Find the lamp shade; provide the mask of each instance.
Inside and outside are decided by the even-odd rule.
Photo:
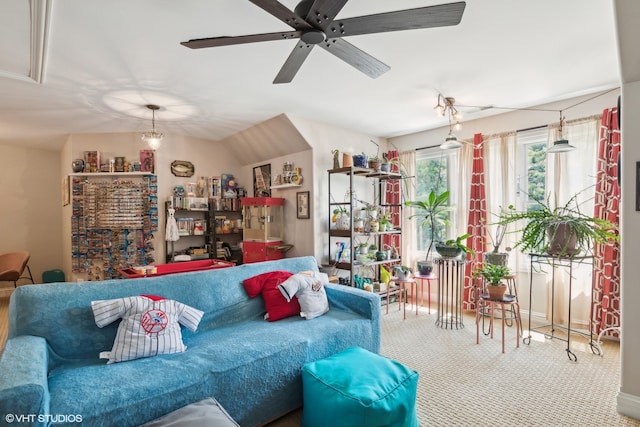
[[[462,143],[458,141],[456,136],[452,134],[449,134],[446,139],[444,143],[440,145],[440,148],[444,150],[453,149],[457,149],[461,147],[462,147]]]
[[[561,139],[554,142],[552,147],[550,147],[547,151],[547,153],[558,153],[570,151],[575,150],[576,147],[570,145],[568,140],[564,139]]]

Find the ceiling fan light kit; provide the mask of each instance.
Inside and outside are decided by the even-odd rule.
[[[142,140],[146,142],[150,148],[154,150],[158,149],[163,138],[163,133],[157,132],[155,128],[155,112],[161,108],[156,105],[150,104],[145,107],[152,111],[152,132],[146,132],[142,134]]]
[[[193,39],[180,43],[184,46],[195,49],[277,40],[301,39],[287,59],[274,80],[274,84],[291,82],[314,46],[318,46],[372,78],[378,77],[388,71],[391,67],[346,41],[342,37],[377,33],[458,25],[461,20],[466,5],[464,1],[433,6],[375,14],[343,19],[334,19],[349,0],[303,0],[292,11],[276,0],[249,0],[254,4],[291,27],[294,31],[235,36],[227,36]]]

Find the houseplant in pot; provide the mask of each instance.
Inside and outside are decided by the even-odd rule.
[[[510,269],[504,265],[492,264],[484,262],[481,266],[477,268],[474,275],[483,277],[486,286],[486,290],[491,300],[503,300],[507,287],[503,282],[504,279],[511,274]]]
[[[506,252],[500,252],[500,247],[504,237],[507,228],[503,225],[498,224],[495,231],[495,235],[488,233],[490,238],[493,249],[489,252],[484,253],[484,259],[487,263],[494,264],[503,265],[507,265],[508,257],[508,252],[512,248],[506,248]]]
[[[375,171],[379,171],[380,170],[381,160],[377,155],[369,158],[368,159],[368,164],[369,168],[375,170]]]
[[[410,278],[413,272],[411,268],[405,265],[396,265],[392,267],[392,270],[394,274],[397,278],[399,280],[406,280]]]
[[[436,251],[441,257],[446,258],[456,258],[463,253],[463,259],[466,258],[466,254],[469,253],[473,256],[475,254],[474,250],[462,243],[462,241],[467,239],[471,236],[467,233],[453,239],[437,242],[435,246]]]
[[[448,224],[448,213],[451,209],[448,205],[449,191],[445,191],[439,194],[431,191],[426,200],[420,201],[406,201],[405,205],[418,211],[418,213],[411,215],[410,218],[422,218],[421,225],[428,227],[428,237],[429,235],[428,245],[424,261],[418,261],[418,267],[420,275],[426,275],[430,274],[433,268],[431,253],[436,237],[436,226]]]
[[[546,254],[559,257],[571,257],[581,253],[586,254],[591,251],[593,243],[609,243],[619,240],[618,230],[616,225],[607,220],[593,217],[581,212],[577,199],[579,193],[576,193],[566,204],[559,206],[555,203],[552,207],[549,196],[545,201],[537,200],[535,206],[527,211],[518,211],[512,205],[500,214],[498,224],[505,226],[514,223],[519,224],[514,232],[522,233],[515,245],[523,252]]]

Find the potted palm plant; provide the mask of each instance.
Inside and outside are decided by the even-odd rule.
[[[422,219],[421,225],[428,227],[429,233],[428,247],[424,261],[418,261],[418,267],[420,275],[427,275],[431,273],[433,266],[431,255],[431,251],[435,242],[436,234],[436,226],[440,224],[448,225],[448,213],[451,209],[448,205],[449,191],[444,191],[443,193],[437,194],[432,190],[425,201],[408,201],[404,204],[407,206],[415,209],[419,212],[409,217],[412,218],[416,217]]]
[[[474,275],[476,276],[482,276],[485,282],[487,291],[491,300],[503,300],[507,287],[502,281],[511,274],[510,269],[504,265],[493,264],[484,262],[481,266],[477,268]]]
[[[512,205],[500,214],[498,224],[505,226],[514,223],[522,225],[515,232],[521,233],[520,237],[515,246],[524,252],[530,252],[561,257],[572,257],[581,253],[585,254],[590,253],[593,243],[608,243],[619,240],[618,230],[616,225],[607,220],[593,217],[581,212],[577,199],[578,192],[565,204],[560,206],[556,205],[552,206],[549,197],[544,201],[538,200],[534,208],[524,211],[518,211]]]

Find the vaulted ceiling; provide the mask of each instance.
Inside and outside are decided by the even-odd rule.
[[[380,137],[393,137],[447,124],[433,113],[438,94],[455,97],[458,104],[477,106],[527,107],[619,86],[619,68],[611,0],[467,0],[460,25],[355,36],[344,39],[390,66],[390,70],[374,80],[322,49],[314,49],[290,84],[271,83],[297,41],[283,40],[192,50],[179,44],[194,38],[288,31],[289,27],[248,0],[57,0],[18,0],[0,2],[0,143],[17,143],[56,148],[70,134],[105,132],[142,132],[150,129],[150,113],[145,104],[159,104],[156,123],[160,131],[218,141],[284,113]],[[344,18],[447,3],[441,0],[349,0],[337,16]],[[503,112],[495,109],[461,108],[467,119]],[[280,0],[293,11],[296,0]]]

